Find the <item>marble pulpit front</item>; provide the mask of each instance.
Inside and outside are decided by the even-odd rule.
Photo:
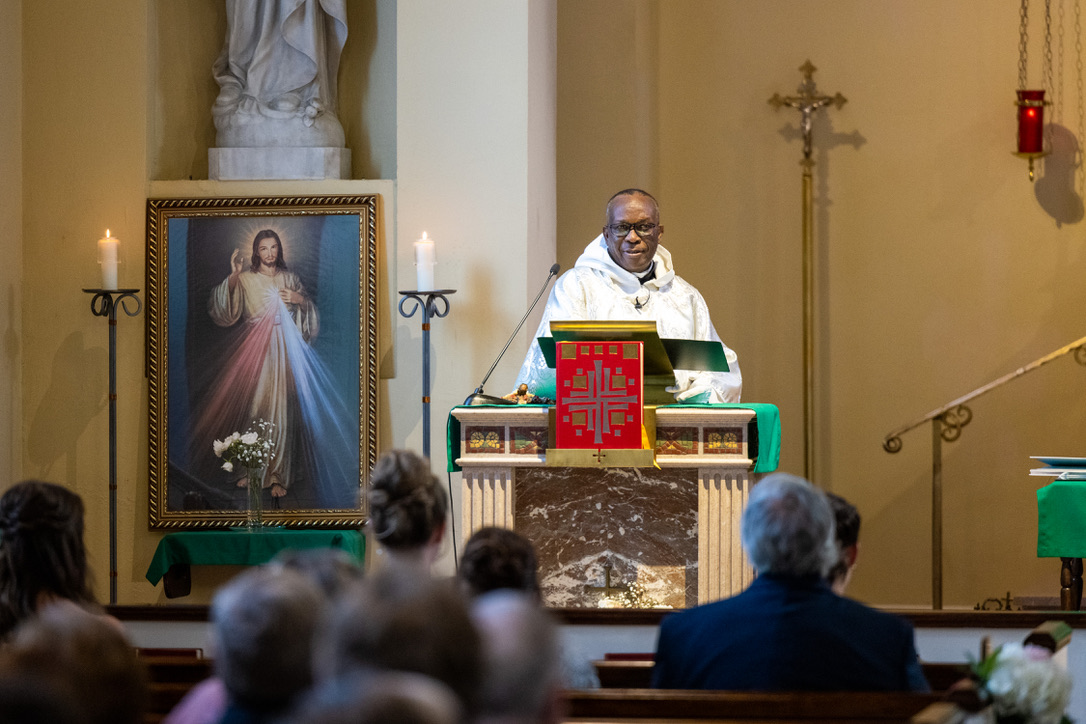
[[[595,607],[633,582],[650,602],[673,607],[689,607],[738,593],[753,580],[753,572],[741,549],[738,524],[755,474],[751,450],[755,411],[740,407],[659,407],[655,409],[655,467],[609,467],[605,449],[589,468],[547,466],[548,408],[535,406],[463,407],[452,410],[460,429],[457,463],[462,469],[462,539],[488,524],[515,529],[532,540],[538,551],[544,603],[553,607]]]

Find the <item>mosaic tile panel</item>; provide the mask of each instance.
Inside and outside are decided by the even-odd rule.
[[[742,454],[742,443],[744,439],[744,431],[742,427],[706,427],[703,432],[704,436],[703,453],[708,454],[731,454],[735,455]]]
[[[698,433],[698,427],[662,427],[658,425],[656,431],[655,455],[691,455],[697,453]]]
[[[503,453],[505,449],[505,431],[504,426],[472,426],[464,428],[465,453]]]

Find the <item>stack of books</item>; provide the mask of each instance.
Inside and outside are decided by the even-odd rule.
[[[1031,456],[1031,459],[1037,460],[1044,464],[1044,467],[1030,469],[1030,476],[1038,476],[1053,477],[1065,480],[1086,480],[1086,457],[1067,457]]]

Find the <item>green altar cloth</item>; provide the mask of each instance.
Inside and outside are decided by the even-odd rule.
[[[755,411],[756,417],[757,448],[750,453],[755,456],[754,473],[772,473],[779,465],[781,429],[778,409],[775,405],[764,403],[726,403],[724,404],[678,404],[665,406],[669,408],[700,408],[749,409]],[[447,422],[447,466],[449,472],[459,472],[460,468],[455,461],[459,454],[460,424],[450,410]],[[500,408],[508,406],[496,405],[485,406]],[[545,404],[532,407],[546,408]]]
[[[363,534],[357,530],[312,530],[267,529],[251,533],[239,530],[227,530],[178,532],[165,535],[160,541],[146,574],[146,579],[156,586],[173,565],[258,565],[268,561],[283,549],[303,549],[329,547],[343,549],[361,562],[364,557],[365,543]]]
[[[1056,480],[1037,491],[1038,521],[1037,557],[1058,557],[1081,558],[1086,557],[1086,536],[1082,533],[1086,525],[1086,480]]]

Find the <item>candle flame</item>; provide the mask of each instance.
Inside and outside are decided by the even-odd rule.
[[[106,234],[106,238],[109,238],[110,236],[110,230],[107,228]]]
[[[425,240],[427,239],[427,233],[428,232],[424,231],[422,233],[422,239]]]

